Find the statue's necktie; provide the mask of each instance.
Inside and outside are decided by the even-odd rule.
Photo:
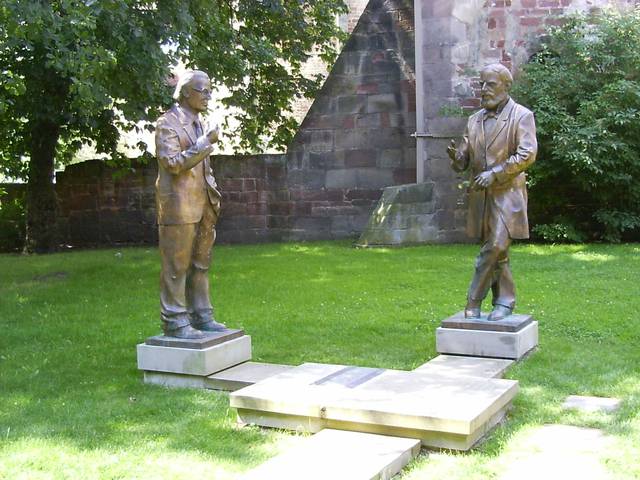
[[[194,127],[196,135],[198,138],[203,135],[202,127],[200,122],[199,120],[195,120],[194,123]]]

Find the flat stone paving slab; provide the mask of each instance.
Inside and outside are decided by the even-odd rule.
[[[266,480],[270,479],[287,480],[387,480],[394,476],[414,457],[420,452],[420,440],[353,432],[325,429],[314,435],[301,441],[300,445],[266,462],[241,478],[245,480]]]
[[[204,382],[204,388],[228,391],[235,391],[266,379],[295,367],[288,365],[274,364],[254,362],[246,362],[241,364],[219,372],[207,377]]]
[[[518,314],[513,314],[501,320],[495,321],[487,321],[488,313],[482,314],[480,318],[465,318],[464,311],[461,311],[442,321],[441,326],[444,328],[451,328],[477,330],[516,332],[530,324],[533,320],[532,315]]]
[[[594,412],[599,411],[608,412],[612,412],[616,410],[620,407],[621,403],[620,399],[612,398],[571,395],[565,399],[565,401],[562,406],[566,409],[575,409],[587,412]]]
[[[467,450],[493,426],[504,414],[518,390],[518,382],[513,380],[437,374],[307,363],[230,394],[230,406],[236,408],[241,421],[266,426],[316,432],[324,428],[332,428],[421,439],[426,446]]]
[[[524,437],[516,440],[517,446],[504,454],[506,466],[502,474],[498,476],[499,480],[577,479],[584,480],[614,480],[613,476],[608,472],[600,458],[601,454],[612,447],[612,439],[604,434],[601,430],[561,425],[546,425],[535,429]]]
[[[507,369],[516,362],[509,359],[502,359],[448,355],[440,355],[418,367],[413,371],[424,373],[431,373],[443,375],[460,375],[473,376],[487,378],[502,378]]]

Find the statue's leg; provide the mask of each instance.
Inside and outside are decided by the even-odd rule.
[[[492,286],[492,292],[493,296],[492,301],[492,305],[501,305],[510,308],[512,311],[515,306],[515,286],[510,268],[510,263],[507,249],[498,261],[497,269],[496,269]]]
[[[224,329],[224,325],[215,322],[214,312],[210,297],[209,276],[209,267],[211,262],[212,250],[216,236],[215,228],[218,217],[218,208],[207,203],[201,220],[197,226],[194,241],[194,246],[192,260],[187,279],[187,301],[193,327],[201,330],[214,331]]]
[[[196,224],[182,224],[178,225],[159,225],[159,246],[161,257],[160,293],[161,307],[161,317],[163,329],[166,333],[170,334],[179,328],[187,326],[190,322],[188,314],[185,292],[187,273],[190,264],[194,237],[196,228]]]
[[[499,270],[504,266],[501,261],[506,259],[508,263],[508,249],[511,242],[508,231],[498,212],[491,212],[486,220],[486,228],[482,246],[475,264],[475,272],[468,291],[467,307],[479,307],[481,303],[486,297],[490,288],[492,287]],[[510,272],[507,267],[507,272],[510,276]]]

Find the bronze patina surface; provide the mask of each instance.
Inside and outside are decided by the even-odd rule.
[[[190,339],[182,338],[170,337],[163,335],[159,335],[150,337],[145,340],[145,344],[149,345],[179,348],[195,349],[200,350],[238,338],[244,335],[244,331],[240,329],[228,329],[218,332],[211,332],[201,338]]]
[[[224,330],[225,326],[215,321],[213,308],[209,293],[209,269],[212,248],[216,237],[215,227],[220,210],[221,196],[216,183],[211,165],[212,144],[218,141],[219,132],[217,127],[205,128],[199,114],[206,111],[211,94],[211,83],[207,73],[189,70],[180,77],[174,96],[177,103],[158,119],[156,127],[156,153],[159,167],[156,188],[157,219],[159,227],[159,245],[161,256],[160,296],[162,325],[165,336],[183,338],[203,338],[207,333]]]
[[[533,113],[510,98],[509,92],[512,82],[512,76],[508,69],[499,63],[484,67],[481,73],[481,110],[470,116],[462,142],[458,146],[453,139],[447,150],[453,169],[459,172],[469,170],[471,175],[467,229],[468,235],[480,239],[482,246],[475,265],[475,272],[468,291],[465,317],[479,318],[481,304],[491,288],[493,309],[488,318],[489,322],[500,320],[512,314],[516,298],[515,287],[509,264],[509,247],[513,239],[524,239],[529,237],[527,210],[527,196],[525,170],[535,161],[537,150],[536,130]]]

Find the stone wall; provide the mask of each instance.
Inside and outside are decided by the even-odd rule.
[[[586,11],[611,3],[606,0],[416,0],[420,15],[419,75],[424,80],[416,93],[414,1],[408,0],[370,0],[356,24],[354,15],[347,19],[353,32],[286,154],[237,157],[219,156],[215,163],[216,175],[223,191],[223,212],[219,225],[219,242],[247,242],[324,239],[357,237],[363,231],[384,187],[416,182],[418,169],[425,173],[418,181],[427,183],[429,215],[424,226],[432,242],[465,241],[465,191],[459,187],[462,180],[451,171],[445,149],[451,137],[460,137],[468,114],[478,107],[478,71],[488,62],[501,61],[515,72],[535,49],[543,27],[559,22],[558,16],[569,11]],[[154,188],[156,165],[137,165],[126,176],[118,176],[103,163],[94,161],[72,166],[58,176],[57,185],[61,206],[61,234],[68,244],[156,243]],[[416,150],[416,114],[426,127],[419,133]],[[614,2],[620,8],[637,2],[630,0]],[[421,108],[416,113],[416,94]]]
[[[422,87],[417,93],[421,98],[422,111],[418,112],[424,121],[424,131],[420,133],[417,156],[424,172],[423,181],[433,183],[435,210],[433,235],[429,240],[435,242],[465,241],[466,197],[460,183],[465,179],[451,171],[446,149],[451,138],[459,138],[463,133],[467,116],[479,107],[479,72],[484,65],[498,61],[510,68],[516,77],[520,66],[536,50],[545,27],[561,22],[560,15],[573,12],[585,12],[611,5],[621,8],[637,3],[636,0],[419,0],[422,40],[418,47],[422,56],[421,73],[423,78]]]
[[[415,182],[415,141],[410,135],[415,132],[415,100],[413,3],[409,1],[371,0],[363,13],[288,151],[287,182],[290,189],[291,208],[304,213],[288,226],[295,230],[294,238],[341,238],[355,236],[363,230],[384,186]]]
[[[346,18],[348,30],[353,31],[320,93],[313,104],[286,155],[220,156],[215,159],[214,169],[223,194],[223,208],[218,230],[218,240],[223,243],[324,239],[356,237],[363,229],[383,187],[415,181],[415,142],[411,135],[415,130],[415,106],[413,13],[411,0],[351,2],[351,14]],[[136,165],[125,175],[120,175],[98,160],[67,167],[57,178],[57,188],[61,206],[61,236],[65,242],[75,245],[88,245],[156,242],[154,184],[157,173],[155,162],[145,165]]]

